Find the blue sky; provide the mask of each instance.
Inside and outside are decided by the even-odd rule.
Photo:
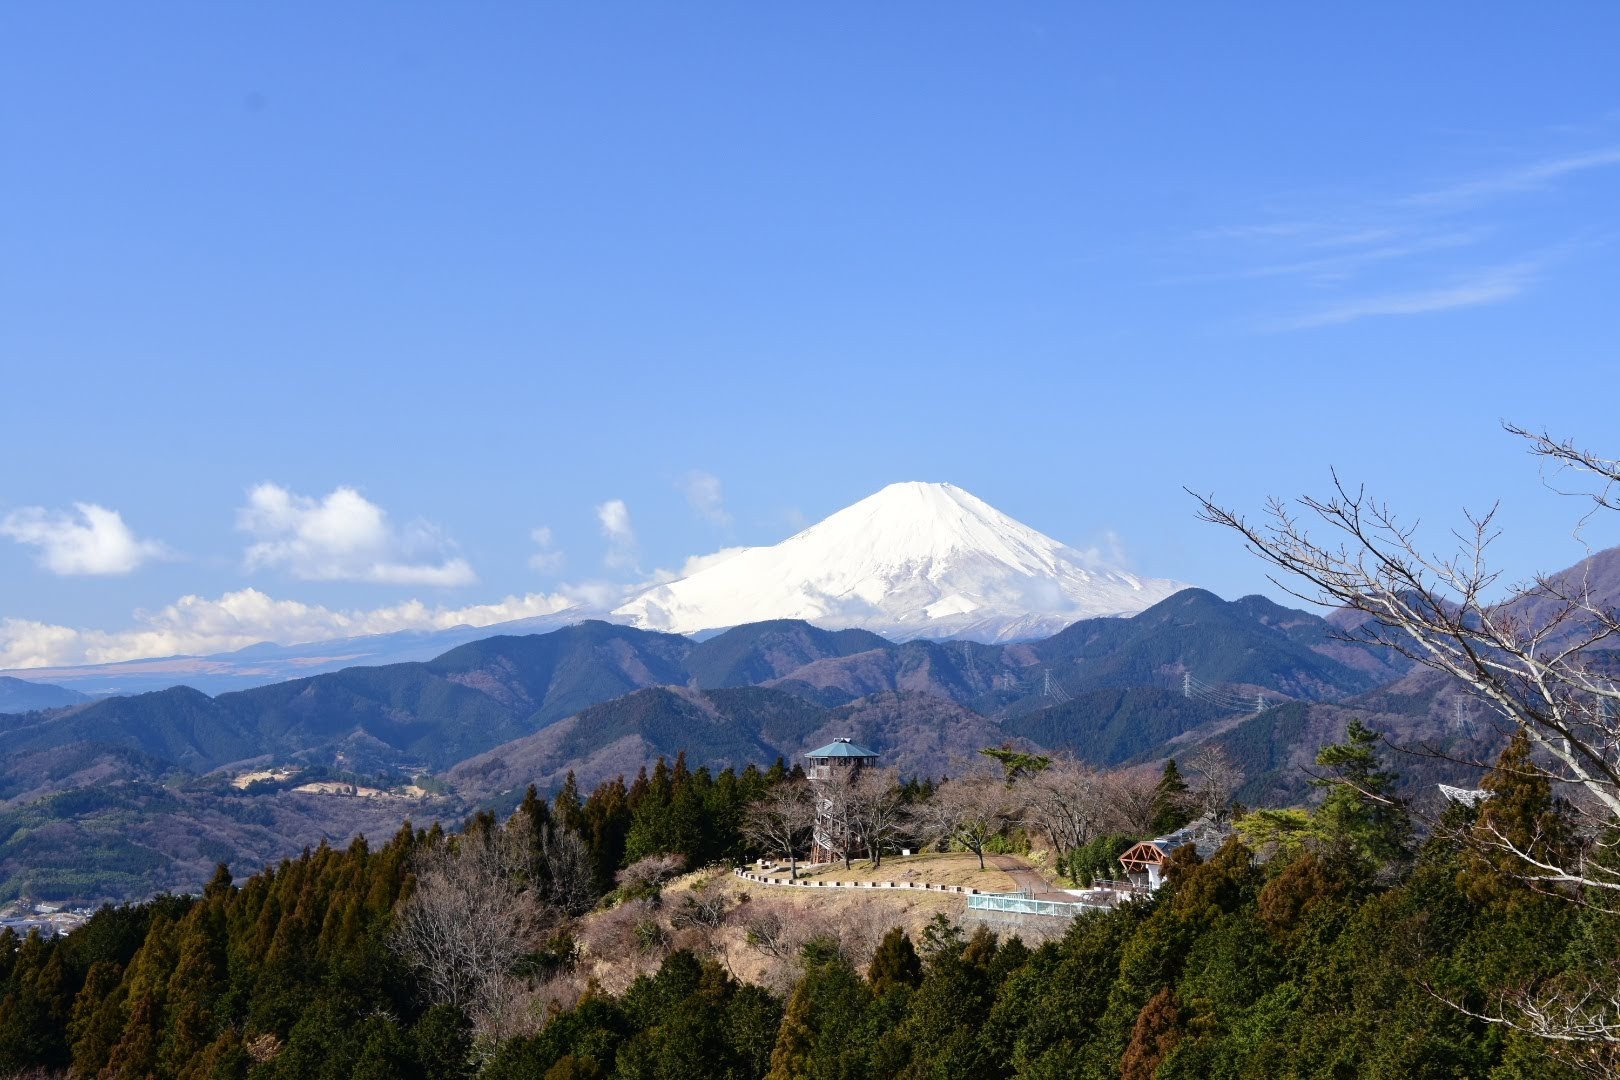
[[[1237,595],[1268,589],[1259,564],[1195,518],[1184,485],[1257,509],[1267,495],[1320,491],[1332,466],[1434,526],[1437,543],[1462,508],[1503,500],[1500,560],[1511,576],[1573,562],[1577,505],[1550,493],[1500,420],[1549,429],[1612,453],[1620,204],[1620,8],[1593,2],[1537,15],[1524,5],[1364,5],[1340,14],[1283,5],[1080,10],[1078,5],[298,5],[0,9],[0,372],[7,455],[0,477],[0,662],[62,662],[428,623],[476,604],[518,615],[730,545],[768,543],[897,479],[951,480],[1046,533],[1083,547],[1118,538],[1132,568]],[[1586,539],[1606,547],[1620,532],[1599,520]]]

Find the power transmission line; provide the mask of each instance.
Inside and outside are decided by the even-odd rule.
[[[1188,672],[1184,672],[1182,693],[1185,698],[1201,701],[1224,711],[1244,713],[1260,713],[1274,704],[1268,701],[1263,691],[1258,691],[1252,696],[1240,694],[1229,689],[1203,682]]]
[[[1044,698],[1051,699],[1059,703],[1066,703],[1072,700],[1069,694],[1054,680],[1050,671],[1045,671],[1044,676],[1042,695]]]

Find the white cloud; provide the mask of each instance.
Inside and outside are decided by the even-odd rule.
[[[351,581],[428,586],[460,586],[478,580],[467,560],[450,554],[453,544],[429,524],[418,522],[401,531],[392,526],[385,511],[349,487],[340,487],[321,499],[299,495],[271,482],[251,488],[248,505],[237,511],[237,528],[257,538],[245,551],[247,569],[279,568],[302,580]]]
[[[711,554],[689,556],[678,570],[662,568],[655,569],[647,580],[626,588],[625,598],[655,587],[688,577],[724,562],[750,549],[742,546],[723,548]]]
[[[598,505],[596,511],[603,532],[609,539],[635,541],[634,533],[630,523],[629,511],[625,502],[619,499],[612,499]]]
[[[725,548],[710,554],[692,556],[687,559],[679,572],[678,577],[687,577],[720,564],[750,549],[745,546]]]
[[[566,583],[558,586],[558,591],[577,603],[588,614],[581,617],[595,617],[618,606],[629,596],[651,586],[647,583],[627,584],[621,581],[609,581],[597,579],[583,582]]]
[[[627,505],[622,499],[610,499],[598,505],[595,509],[602,533],[608,542],[608,549],[604,557],[604,565],[612,569],[636,569],[638,562],[637,540],[631,522]]]
[[[78,632],[70,628],[33,621],[16,619],[0,619],[0,668],[25,668],[42,667],[64,662],[61,658],[74,655]]]
[[[75,515],[51,512],[41,507],[21,508],[0,519],[0,535],[39,549],[38,560],[43,567],[58,575],[118,575],[130,573],[148,560],[164,557],[168,552],[161,542],[137,538],[117,512],[92,503],[74,503]]]
[[[1099,570],[1128,571],[1130,563],[1122,537],[1114,530],[1110,528],[1104,530],[1097,540],[1084,548],[1070,548],[1083,566],[1091,570]]]
[[[721,481],[714,475],[694,469],[681,479],[680,487],[689,505],[702,518],[716,525],[729,526],[733,520],[730,513],[725,509]]]
[[[0,668],[32,668],[62,665],[107,663],[143,658],[227,652],[265,641],[294,644],[406,630],[445,629],[462,625],[483,626],[560,612],[576,605],[578,597],[567,593],[509,596],[498,602],[453,608],[426,605],[417,600],[367,610],[337,610],[293,600],[279,600],[251,587],[212,598],[188,595],[156,611],[135,611],[133,626],[120,630],[79,629],[20,619],[0,619]]]
[[[544,573],[554,572],[562,566],[565,561],[564,553],[555,548],[552,530],[548,527],[543,526],[532,529],[530,536],[537,549],[529,558],[528,562],[531,568]]]

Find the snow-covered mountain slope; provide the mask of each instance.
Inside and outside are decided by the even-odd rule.
[[[775,546],[744,549],[685,578],[644,591],[613,611],[613,617],[650,629],[689,633],[772,619],[799,618],[830,628],[862,627],[896,638],[964,636],[986,641],[1047,635],[1080,618],[1139,612],[1185,586],[1169,580],[1144,578],[1090,564],[1085,555],[999,512],[966,491],[947,483],[895,483]]]

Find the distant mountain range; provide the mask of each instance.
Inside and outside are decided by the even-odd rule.
[[[912,692],[951,702],[987,717],[1014,718],[1098,692],[1147,688],[1172,694],[1189,671],[1202,682],[1308,700],[1334,700],[1375,687],[1399,673],[1371,650],[1331,645],[1324,621],[1253,597],[1231,603],[1196,589],[1183,591],[1134,618],[1083,620],[1045,641],[1002,645],[918,640],[897,643],[863,630],[827,631],[796,619],[750,624],[701,640],[590,620],[541,635],[491,637],[457,647],[431,661],[349,669],[213,696],[182,686],[45,713],[0,717],[0,736],[14,749],[30,750],[89,742],[125,747],[199,773],[267,756],[308,762],[342,755],[352,768],[414,767],[438,770],[611,700],[650,687],[689,687],[707,691],[759,685],[829,710],[881,693]]]
[[[1157,765],[1208,744],[1223,747],[1246,773],[1239,799],[1254,805],[1288,804],[1308,794],[1303,768],[1357,716],[1400,745],[1428,747],[1435,755],[1398,758],[1409,792],[1429,797],[1435,781],[1472,785],[1480,772],[1458,762],[1488,760],[1504,740],[1485,708],[1430,671],[1412,668],[1395,653],[1336,637],[1344,622],[1282,607],[1258,596],[1227,602],[1201,589],[1184,589],[1133,616],[1082,619],[1040,640],[996,643],[918,638],[900,642],[864,629],[826,629],[802,620],[773,620],[738,626],[701,639],[594,620],[530,635],[499,635],[461,644],[428,661],[351,668],[214,696],[184,686],[0,717],[0,900],[22,888],[81,898],[184,886],[217,859],[258,859],[390,821],[386,803],[296,794],[272,775],[272,765],[398,786],[412,776],[441,794],[418,804],[394,804],[394,818],[458,817],[477,805],[507,806],[529,784],[552,789],[571,771],[584,786],[684,751],[691,766],[715,769],[796,756],[837,736],[854,737],[908,776],[951,774],[988,744],[1070,751],[1100,766]],[[1610,551],[1587,568],[1590,580],[1608,580],[1620,554]],[[268,788],[238,791],[226,780],[251,768]]]
[[[96,695],[156,690],[182,683],[213,694],[364,664],[379,665],[432,659],[457,645],[497,634],[531,634],[594,619],[665,632],[700,634],[771,620],[796,619],[829,629],[862,628],[897,642],[921,638],[1002,642],[1044,638],[1078,619],[1138,613],[1184,587],[1175,581],[1140,576],[1109,567],[1003,514],[976,497],[948,483],[895,483],[774,546],[739,549],[688,577],[642,590],[611,606],[580,606],[546,616],[492,626],[406,632],[296,645],[261,644],[227,654],[45,669],[17,673]]]
[[[0,675],[0,713],[17,713],[62,707],[90,700],[89,696],[64,687]]]

